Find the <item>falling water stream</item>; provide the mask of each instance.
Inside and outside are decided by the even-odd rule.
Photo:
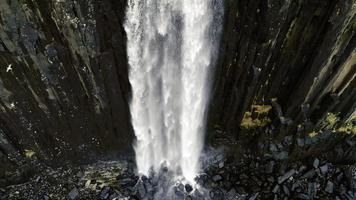
[[[212,71],[218,44],[218,33],[220,29],[220,21],[215,19],[221,16],[221,7],[216,1],[210,0],[129,0],[126,13],[125,29],[127,36],[127,50],[130,68],[129,73],[129,78],[132,88],[132,98],[130,104],[132,122],[136,137],[135,151],[138,170],[140,174],[148,174],[151,169],[157,172],[163,163],[178,177],[183,177],[188,181],[193,181],[200,168],[200,156],[203,146],[204,137],[205,117],[209,95],[210,82],[209,78]]]

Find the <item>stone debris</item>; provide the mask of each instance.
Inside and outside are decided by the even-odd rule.
[[[213,181],[218,182],[216,181],[221,181],[223,178],[222,179],[221,175],[214,175],[212,178]]]
[[[280,177],[278,177],[278,183],[280,184],[282,183],[291,177],[297,172],[295,171],[297,170],[293,169],[289,171],[282,176]]]
[[[334,191],[334,184],[330,181],[328,181],[326,185],[325,191],[329,193],[333,193]]]
[[[186,184],[185,186],[185,190],[188,194],[189,193],[194,190],[193,189],[193,188],[190,184]]]
[[[320,163],[319,159],[317,158],[316,158],[313,163],[314,168],[318,168]]]
[[[68,195],[71,200],[72,198],[72,200],[76,199],[79,194],[78,189],[77,188],[73,188]]]
[[[309,163],[294,162],[288,163],[268,158],[253,158],[246,156],[236,163],[225,159],[223,168],[221,165],[222,157],[215,157],[211,165],[206,168],[205,172],[196,177],[199,188],[192,184],[182,183],[173,181],[171,172],[166,168],[162,168],[159,173],[139,177],[134,171],[134,165],[126,162],[102,162],[84,167],[68,167],[55,170],[48,168],[42,168],[42,173],[35,176],[28,183],[6,187],[0,189],[0,199],[10,200],[15,199],[43,199],[47,200],[58,199],[115,200],[163,199],[179,200],[183,199],[198,200],[210,199],[215,200],[246,200],[269,199],[350,199],[354,200],[356,195],[354,170],[353,166],[336,166],[319,158],[319,164],[315,166],[315,158]]]

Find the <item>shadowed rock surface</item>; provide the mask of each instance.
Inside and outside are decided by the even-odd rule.
[[[221,43],[219,60],[216,69],[208,126],[210,131],[208,142],[213,143],[230,144],[231,149],[235,150],[256,147],[259,139],[264,140],[268,139],[280,141],[284,136],[290,136],[291,147],[287,153],[298,159],[307,156],[314,156],[334,149],[334,146],[348,141],[354,143],[355,139],[356,82],[355,75],[356,56],[355,52],[356,40],[355,32],[356,18],[356,5],[354,0],[338,1],[288,1],[273,0],[269,1],[242,1],[226,0],[225,5],[225,11],[224,32]],[[355,163],[355,146],[351,145],[346,151],[337,156],[330,156],[330,159]],[[298,141],[303,142],[302,146]]]
[[[20,166],[24,156],[31,157],[34,153],[37,158],[50,164],[60,166],[66,161],[89,162],[98,158],[114,158],[120,155],[132,156],[132,141],[133,137],[128,106],[128,101],[130,90],[127,73],[128,69],[126,55],[125,37],[122,25],[126,1],[15,1],[0,0],[0,7],[0,120],[0,161],[1,177],[9,169]]]

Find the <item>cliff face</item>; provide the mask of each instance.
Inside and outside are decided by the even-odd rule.
[[[126,0],[76,0],[72,1],[62,0],[43,1],[29,0],[0,0],[0,172],[21,166],[24,158],[34,156],[53,165],[61,165],[63,161],[88,161],[106,156],[127,155],[132,153],[133,136],[128,105],[130,90],[126,51],[126,41],[123,25]],[[294,145],[301,139],[322,140],[320,151],[346,141],[347,152],[355,152],[354,138],[351,133],[355,133],[355,113],[356,91],[355,68],[356,58],[355,47],[356,5],[354,0],[272,0],[268,1],[226,0],[224,28],[213,86],[208,127],[210,142],[229,139],[219,145],[228,144],[232,141],[256,141],[271,132],[274,139],[289,136],[293,137],[291,153],[300,147]],[[311,153],[316,151],[303,149]]]
[[[97,157],[103,158],[125,153],[130,155],[133,137],[128,106],[130,87],[129,83],[124,30],[122,25],[124,18],[125,1],[62,1],[0,0],[0,161],[0,168],[19,165],[23,157],[36,157],[49,163],[61,165],[63,161],[88,161]]]
[[[309,135],[320,137],[330,141],[323,146],[330,149],[336,144],[329,140],[341,141],[347,138],[354,138],[355,132],[355,123],[356,81],[355,76],[356,54],[355,50],[356,42],[356,4],[354,0],[338,1],[283,1],[279,0],[265,1],[241,1],[227,0],[225,8],[225,27],[220,50],[220,58],[218,62],[209,120],[210,136],[210,141],[225,137],[241,140],[246,137],[257,142],[261,133],[272,132],[272,139],[292,134],[294,143],[298,138],[310,139]],[[331,118],[337,119],[333,122],[328,124]],[[348,131],[342,129],[348,126]],[[356,149],[351,146],[352,152]]]

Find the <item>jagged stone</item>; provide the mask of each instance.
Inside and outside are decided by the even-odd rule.
[[[313,170],[311,170],[307,172],[301,177],[306,178],[308,179],[313,177],[314,175],[315,177],[316,171],[312,169]]]
[[[325,191],[329,193],[333,193],[334,191],[334,184],[330,181],[328,181],[325,188]]]
[[[224,163],[225,162],[221,161],[219,163],[219,168],[223,168],[224,167]]]
[[[144,182],[141,180],[139,180],[136,185],[135,188],[137,188],[137,191],[140,198],[144,198],[146,194],[146,191]]]
[[[260,193],[255,193],[255,194],[251,196],[248,200],[256,200],[259,194]]]
[[[222,190],[218,188],[213,188],[209,193],[210,198],[216,200],[224,200],[224,194]]]
[[[308,193],[309,197],[313,197],[312,198],[316,196],[317,192],[317,183],[315,182],[310,182],[312,183],[308,183]]]
[[[213,181],[216,182],[221,181],[223,179],[221,175],[214,175],[212,178]]]
[[[316,158],[313,163],[313,167],[317,169],[319,167],[320,161],[318,158]]]
[[[72,200],[76,199],[79,194],[79,192],[77,188],[74,188],[69,192],[68,197]]]
[[[278,177],[278,183],[280,184],[282,183],[291,177],[297,172],[295,171],[297,170],[293,169],[289,171],[282,176]]]
[[[229,200],[234,200],[238,199],[239,195],[236,191],[235,189],[232,189],[228,191],[226,195],[226,199]]]
[[[326,164],[320,167],[320,171],[324,176],[328,171],[328,165]]]
[[[278,193],[280,189],[280,186],[279,185],[275,185],[275,186],[272,191],[274,193]]]
[[[306,200],[309,200],[310,199],[308,195],[301,193],[302,194],[298,194],[298,198]]]
[[[282,189],[283,187],[283,192],[288,196],[290,196],[290,192],[286,185],[283,185]]]
[[[103,188],[101,192],[100,193],[100,197],[99,195],[100,199],[108,199],[108,198],[110,194],[111,193],[109,193],[111,188],[107,186],[106,186],[104,187]]]
[[[189,184],[186,184],[185,186],[185,190],[188,194],[189,193],[193,191],[193,187]]]
[[[288,159],[288,152],[284,151],[280,151],[282,152],[277,153],[274,157],[279,160],[284,160]]]

